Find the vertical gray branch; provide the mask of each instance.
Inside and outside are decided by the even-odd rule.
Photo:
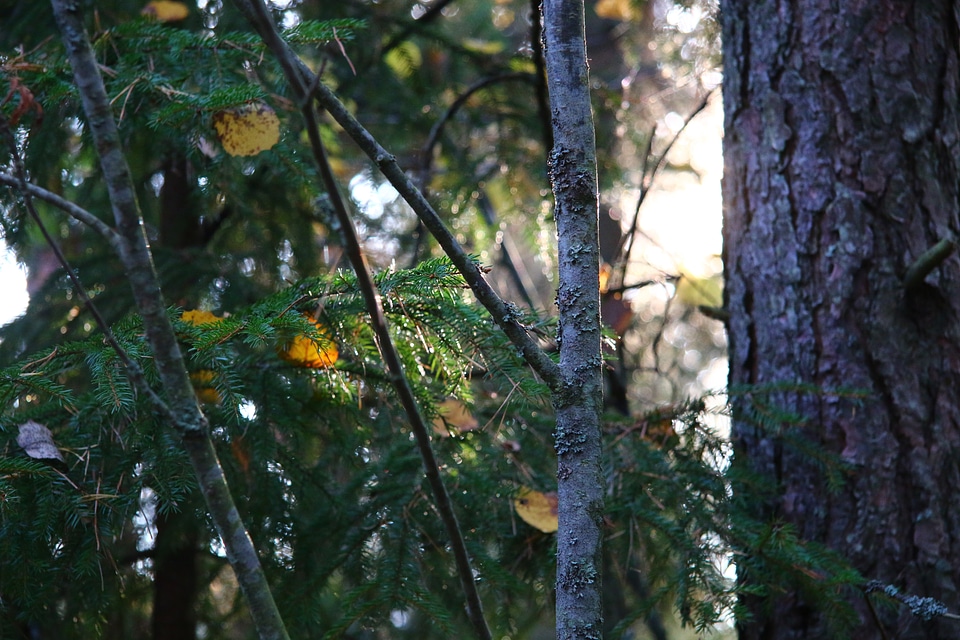
[[[544,0],[543,7],[544,53],[552,120],[554,143],[549,159],[549,171],[556,202],[559,266],[558,294],[561,389],[553,395],[557,414],[555,441],[558,460],[559,527],[557,545],[557,639],[601,638],[602,628],[601,590],[603,493],[600,420],[602,401],[602,371],[599,297],[598,186],[594,127],[590,99],[584,28],[584,6],[582,0]]]
[[[154,267],[129,171],[121,146],[119,136],[96,60],[83,26],[80,3],[69,0],[52,0],[53,10],[70,61],[86,115],[86,124],[93,136],[110,199],[119,236],[117,248],[137,306],[161,381],[163,395],[168,403],[174,424],[181,436],[203,494],[249,607],[260,637],[266,639],[284,639],[288,638],[255,549],[237,510],[209,435],[207,422],[198,405],[166,307]]]

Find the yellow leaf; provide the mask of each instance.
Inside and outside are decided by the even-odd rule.
[[[255,101],[233,109],[221,111],[215,114],[213,118],[214,127],[225,151],[231,156],[253,156],[274,146],[279,140],[280,133],[279,120],[273,109],[265,103]]]
[[[608,263],[604,262],[600,265],[599,276],[599,285],[600,293],[603,294],[607,293],[607,289],[610,277],[612,274],[612,268]]]
[[[635,9],[630,0],[598,0],[594,9],[598,17],[615,20],[626,21],[633,19],[636,13]]]
[[[189,16],[189,8],[183,3],[170,0],[153,0],[142,9],[141,14],[153,17],[162,22],[170,22],[183,20]]]
[[[555,492],[543,493],[527,487],[521,487],[514,499],[514,507],[520,518],[530,525],[546,533],[551,533],[558,530],[558,498]]]
[[[439,416],[433,420],[433,428],[436,433],[444,437],[451,435],[451,429],[460,432],[470,431],[479,427],[479,423],[469,411],[463,402],[454,398],[450,398],[438,404],[437,409]]]
[[[296,335],[289,343],[278,349],[278,353],[281,358],[298,366],[312,368],[322,368],[334,366],[339,356],[337,345],[332,339],[329,330],[318,322],[311,319],[317,329],[313,336],[303,335]]]
[[[478,38],[464,38],[460,43],[466,50],[477,53],[492,55],[500,53],[504,47],[503,43],[496,41],[489,41]]]
[[[189,374],[198,399],[202,402],[210,404],[219,404],[221,401],[221,397],[218,391],[212,385],[215,375],[213,371],[204,369]]]
[[[391,68],[398,78],[404,79],[409,77],[417,71],[422,65],[422,54],[419,48],[415,44],[408,40],[401,43],[389,51],[384,58],[384,62]]]
[[[214,324],[222,322],[223,318],[221,318],[208,311],[194,310],[184,310],[181,316],[181,321],[197,326],[207,324]]]

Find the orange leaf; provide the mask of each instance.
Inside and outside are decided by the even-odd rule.
[[[215,375],[213,371],[204,369],[205,370],[199,370],[190,374],[190,378],[195,390],[196,395],[201,402],[212,404],[219,404],[221,401],[221,397],[218,391],[212,385]]]
[[[316,327],[316,332],[311,336],[301,334],[294,337],[292,341],[277,350],[281,358],[298,366],[312,368],[322,368],[334,366],[339,356],[337,345],[333,340],[328,329],[315,320],[310,319]]]
[[[278,117],[271,107],[261,102],[253,102],[236,108],[217,112],[213,118],[213,125],[226,153],[233,156],[252,156],[271,148],[279,141],[280,131]]]
[[[239,436],[232,439],[230,443],[231,451],[245,475],[249,475],[250,465],[250,454],[243,437]]]
[[[479,423],[469,411],[463,402],[454,398],[450,398],[437,405],[438,416],[433,421],[433,429],[435,433],[445,437],[451,435],[451,430],[459,432],[471,431],[479,427]]]
[[[163,22],[171,22],[183,20],[189,16],[189,8],[183,3],[170,0],[153,0],[146,5],[141,12],[141,14],[154,17],[157,20]]]
[[[524,486],[520,488],[514,500],[514,507],[520,518],[530,525],[546,533],[556,532],[558,528],[558,498],[556,492],[543,493]]]
[[[598,0],[594,9],[598,17],[607,19],[624,21],[631,20],[637,13],[630,0]]]
[[[208,311],[194,310],[183,311],[180,319],[184,322],[197,326],[208,324],[215,324],[223,321],[223,318],[219,317]]]

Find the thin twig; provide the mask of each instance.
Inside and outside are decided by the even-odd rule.
[[[115,251],[119,249],[119,237],[114,229],[90,212],[70,201],[50,191],[29,182],[22,183],[17,176],[6,173],[0,172],[0,183],[26,191],[29,195],[48,203],[61,210],[74,219],[89,226],[107,240]]]
[[[926,276],[953,254],[957,247],[957,243],[951,238],[944,238],[922,254],[906,271],[904,277],[904,288],[909,291],[918,287],[924,280]]]
[[[686,119],[681,127],[667,145],[661,154],[653,169],[648,173],[646,169],[647,163],[645,156],[644,163],[644,170],[639,187],[639,194],[634,210],[629,232],[621,240],[620,245],[614,255],[625,254],[620,262],[624,273],[629,263],[635,245],[633,241],[638,225],[640,210],[656,178],[662,171],[666,164],[669,153],[688,126],[699,114],[705,110],[716,90],[712,90],[706,94],[698,105]],[[649,156],[653,136],[651,135],[646,148],[646,156]]]
[[[421,190],[425,191],[424,186],[432,169],[432,160],[434,148],[438,143],[440,135],[447,123],[466,102],[477,92],[492,85],[504,82],[520,80],[533,82],[536,78],[531,74],[523,72],[513,72],[484,78],[472,84],[461,94],[453,102],[433,125],[423,146],[420,153],[421,165]]]
[[[552,121],[549,104],[549,96],[543,51],[543,36],[542,23],[541,0],[530,0],[531,15],[530,19],[531,23],[530,40],[533,61],[536,69],[536,98],[538,113],[541,123],[545,154],[548,158],[554,143]]]
[[[488,77],[474,83],[449,106],[431,128],[426,140],[422,147],[419,155],[420,161],[420,168],[417,173],[419,190],[424,194],[428,194],[428,185],[432,176],[434,150],[447,123],[473,94],[495,83],[517,80],[527,80],[534,81],[534,77],[527,73],[518,72]],[[411,265],[416,265],[423,242],[424,222],[419,220],[415,234],[415,243],[412,251]]]
[[[404,29],[388,41],[378,53],[381,59],[391,50],[405,40],[415,31],[422,28],[431,22],[440,15],[443,9],[454,0],[435,0],[427,10]]]

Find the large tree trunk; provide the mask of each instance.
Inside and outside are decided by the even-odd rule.
[[[834,395],[780,393],[775,398],[782,408],[804,416],[801,435],[851,464],[840,491],[829,492],[821,469],[743,417],[735,418],[736,459],[777,482],[779,498],[767,514],[794,524],[803,538],[824,542],[850,560],[864,575],[918,596],[932,596],[960,612],[960,450],[960,260],[952,254],[924,275],[907,272],[922,254],[942,240],[955,240],[958,229],[960,137],[958,126],[960,3],[953,1],[728,0],[722,3],[725,83],[725,257],[732,385],[806,382],[826,390],[850,386],[868,393],[862,404]],[[755,620],[740,623],[741,638],[827,638],[822,617],[790,589],[772,602],[752,603]],[[877,622],[862,599],[853,601],[862,619],[854,638],[960,638],[957,621],[923,622],[904,608],[879,610]]]

